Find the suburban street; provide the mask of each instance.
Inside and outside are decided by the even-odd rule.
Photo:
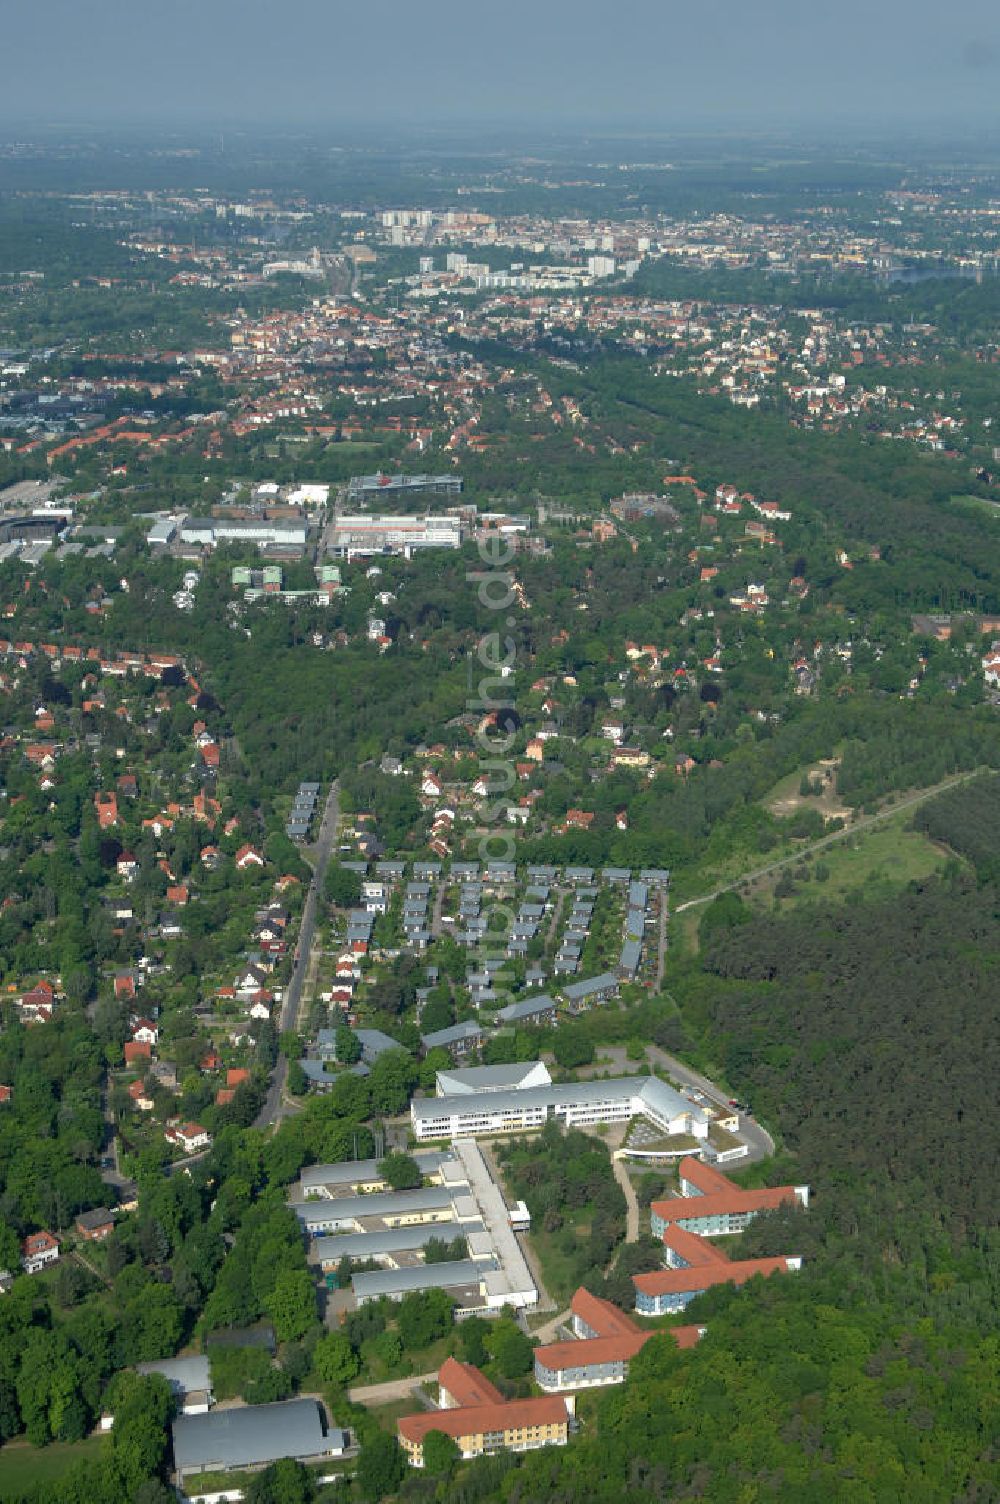
[[[312,852],[313,874],[305,899],[291,976],[286,987],[278,1024],[279,1032],[294,1029],[297,1025],[303,985],[308,970],[317,917],[326,871],[336,838],[339,818],[339,784],[334,780],[327,797],[318,835]],[[284,1112],[284,1092],[288,1071],[288,1060],[279,1054],[262,1108],[253,1126],[265,1127],[280,1120]]]

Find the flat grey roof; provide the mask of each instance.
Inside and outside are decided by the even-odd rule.
[[[500,1090],[514,1087],[538,1065],[537,1060],[523,1063],[490,1065],[460,1069],[438,1071],[438,1078],[441,1084],[447,1088],[446,1095],[465,1095],[478,1092]]]
[[[451,1208],[454,1198],[453,1190],[442,1185],[405,1191],[389,1191],[327,1199],[312,1199],[294,1206],[295,1213],[306,1226],[316,1222],[358,1220],[365,1217],[379,1217]]]
[[[618,980],[613,973],[608,972],[595,977],[586,979],[570,984],[563,989],[566,997],[575,1000],[585,997],[600,991],[615,989],[618,985]]]
[[[467,1021],[421,1036],[422,1042],[425,1048],[444,1047],[461,1041],[477,1039],[483,1037],[484,1032],[481,1026],[473,1021]]]
[[[464,1237],[483,1230],[483,1222],[476,1221],[451,1224],[432,1223],[400,1228],[387,1228],[355,1233],[324,1235],[314,1241],[313,1247],[321,1263],[339,1262],[341,1258],[363,1259],[421,1249],[434,1239],[449,1243],[458,1237]]]
[[[319,1164],[302,1169],[300,1183],[303,1191],[324,1186],[338,1186],[365,1183],[378,1178],[379,1159],[371,1158],[330,1164]],[[434,1173],[449,1156],[441,1151],[427,1151],[417,1150],[412,1152],[411,1156],[424,1174]]]
[[[620,959],[620,965],[622,969],[633,973],[638,969],[641,956],[641,943],[638,939],[625,939],[622,947]]]
[[[356,1274],[352,1278],[352,1288],[357,1300],[377,1298],[383,1295],[401,1294],[432,1288],[455,1288],[480,1285],[486,1266],[471,1260],[461,1260],[429,1265],[423,1265],[394,1270],[380,1270]]]
[[[182,1473],[192,1470],[224,1469],[265,1464],[287,1457],[309,1458],[344,1450],[343,1431],[331,1430],[325,1437],[318,1404],[315,1400],[300,1399],[291,1401],[214,1410],[204,1415],[181,1416],[172,1424],[175,1467]]]
[[[167,1379],[173,1389],[185,1394],[195,1391],[208,1391],[211,1387],[210,1361],[207,1355],[194,1355],[187,1357],[180,1357],[140,1363],[136,1364],[136,1371],[142,1375],[160,1374]]]
[[[497,1018],[505,1022],[515,1021],[548,1011],[553,1011],[557,1008],[555,1002],[547,993],[539,996],[511,1004],[498,1011]]]

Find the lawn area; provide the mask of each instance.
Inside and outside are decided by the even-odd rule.
[[[427,1347],[415,1352],[404,1351],[401,1361],[391,1367],[379,1356],[375,1346],[377,1339],[366,1341],[361,1347],[362,1371],[353,1383],[357,1385],[374,1384],[437,1370],[455,1347],[454,1332],[450,1332]]]
[[[953,504],[960,507],[964,510],[977,512],[981,515],[1000,517],[1000,503],[990,499],[970,494],[953,494],[950,499]]]
[[[577,1221],[568,1219],[559,1233],[551,1234],[544,1231],[540,1226],[525,1236],[535,1253],[541,1268],[545,1288],[559,1307],[566,1305],[579,1284],[581,1271],[580,1251],[587,1241],[591,1231],[589,1221]]]
[[[382,1429],[396,1435],[396,1423],[400,1417],[420,1412],[423,1408],[417,1398],[409,1397],[382,1405],[370,1405],[366,1407]]]
[[[849,893],[865,887],[888,892],[942,870],[953,857],[943,851],[923,833],[905,828],[906,814],[896,820],[890,820],[836,842],[820,851],[808,865],[812,873],[819,864],[830,872],[827,881],[797,881],[797,892],[783,901],[791,903],[803,900],[837,902]],[[772,874],[752,886],[751,901],[770,900],[783,873]],[[784,870],[795,876],[794,863]]]
[[[850,808],[842,803],[836,791],[836,775],[840,760],[839,748],[834,756],[809,765],[786,776],[778,782],[762,802],[771,812],[780,817],[786,817],[801,808],[815,808],[827,819],[837,816],[849,820],[852,812]],[[804,774],[823,789],[820,795],[804,795],[799,792]]]
[[[254,1473],[237,1469],[225,1471],[205,1472],[189,1478],[185,1486],[185,1492],[188,1497],[197,1500],[203,1496],[243,1488]],[[355,1465],[353,1461],[332,1460],[309,1466],[308,1471],[317,1479],[343,1472],[352,1471]]]
[[[0,1500],[17,1497],[21,1491],[57,1480],[70,1468],[81,1461],[92,1460],[99,1456],[107,1438],[95,1435],[77,1443],[64,1443],[54,1442],[44,1448],[37,1448],[24,1441],[7,1442],[0,1450]]]

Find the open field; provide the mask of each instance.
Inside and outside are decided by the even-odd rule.
[[[416,1396],[407,1398],[394,1400],[386,1404],[372,1405],[370,1409],[372,1415],[382,1429],[396,1435],[396,1423],[400,1417],[420,1412],[423,1408]]]
[[[839,756],[817,762],[805,769],[791,773],[781,780],[763,801],[766,808],[780,818],[792,815],[802,808],[814,808],[827,819],[838,817],[849,820],[854,811],[841,801],[836,791],[836,774],[840,764]],[[822,794],[805,796],[799,792],[803,775],[808,775],[810,780],[822,786]]]
[[[22,1490],[55,1481],[78,1462],[97,1459],[107,1439],[100,1436],[93,1436],[76,1443],[54,1442],[44,1448],[37,1448],[24,1441],[9,1442],[0,1449],[0,1500],[17,1497]]]
[[[357,1386],[389,1382],[393,1380],[402,1380],[439,1368],[452,1350],[452,1334],[448,1333],[417,1353],[404,1352],[400,1362],[391,1367],[379,1357],[372,1341],[364,1343],[361,1350],[363,1365],[362,1373],[355,1382]]]
[[[716,883],[710,890],[691,897],[676,892],[673,912],[675,925],[678,917],[711,901],[720,893],[735,890],[743,894],[759,889],[773,878],[776,883],[786,871],[793,872],[804,861],[843,846],[856,847],[858,837],[887,824],[902,829],[902,821],[907,811],[944,792],[979,776],[981,768],[953,775],[934,786],[896,793],[886,800],[871,814],[856,815],[850,824],[831,831],[812,841],[801,844],[798,851],[789,853],[779,850],[769,853],[768,860],[753,867],[747,866],[741,874]],[[685,921],[680,938],[689,945],[694,941],[694,929]],[[903,883],[928,873],[915,871],[901,877]]]
[[[703,898],[706,892],[736,886],[744,877],[762,866],[793,859],[797,852],[807,849],[810,843],[802,838],[780,841],[765,853],[755,850],[742,849],[730,852],[723,859],[705,862],[696,868],[680,872],[671,880],[672,909],[675,915],[680,904]]]
[[[540,1227],[526,1235],[526,1240],[533,1249],[540,1264],[545,1286],[559,1308],[566,1305],[579,1283],[579,1266],[574,1245],[585,1242],[590,1235],[590,1222],[585,1219],[592,1214],[589,1208],[578,1208],[567,1214],[563,1227],[558,1233],[549,1233]]]
[[[970,494],[956,494],[951,497],[951,503],[963,510],[1000,518],[1000,502]]]
[[[886,892],[904,887],[909,882],[923,879],[942,869],[953,856],[920,832],[906,828],[906,816],[902,813],[898,821],[890,821],[860,832],[828,847],[806,864],[811,874],[817,866],[829,872],[827,880],[798,882],[794,865],[783,870],[797,882],[798,892],[784,901],[791,903],[803,900],[836,902],[864,887]],[[749,901],[770,900],[783,873],[771,873],[750,886]]]

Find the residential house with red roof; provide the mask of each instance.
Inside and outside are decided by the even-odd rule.
[[[139,1111],[152,1112],[155,1104],[147,1089],[143,1080],[139,1079],[130,1083],[127,1088],[127,1093],[133,1104]]]
[[[28,1235],[23,1241],[21,1247],[21,1261],[24,1272],[30,1275],[38,1272],[58,1260],[60,1255],[60,1245],[57,1239],[46,1230]]]
[[[118,824],[118,811],[116,795],[112,792],[101,791],[95,794],[94,803],[100,829],[108,829]]]
[[[211,1138],[207,1131],[199,1124],[189,1122],[170,1126],[165,1131],[164,1135],[168,1142],[181,1148],[185,1153],[190,1154],[209,1147],[211,1143]]]

